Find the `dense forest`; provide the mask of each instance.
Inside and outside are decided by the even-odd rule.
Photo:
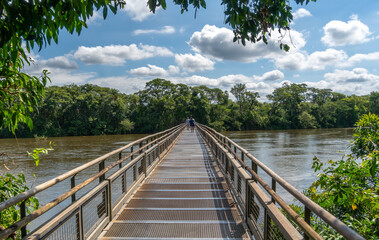
[[[196,121],[210,126],[218,130],[282,129],[326,128],[345,127],[352,127],[360,116],[369,112],[379,114],[379,92],[373,92],[369,95],[363,96],[348,96],[325,89],[310,88],[305,84],[291,84],[285,83],[267,96],[269,102],[259,102],[259,93],[248,91],[245,84],[235,84],[230,91],[236,101],[231,100],[228,92],[217,88],[209,88],[205,86],[198,86],[192,87],[182,84],[175,84],[163,79],[154,79],[146,84],[145,89],[132,94],[123,94],[117,90],[88,84],[79,86],[74,85],[46,87],[46,94],[43,105],[37,110],[31,113],[34,126],[31,132],[27,126],[20,126],[16,133],[17,137],[48,136],[68,136],[133,133],[150,133],[162,130],[184,121],[189,116],[194,117]],[[14,135],[7,129],[0,129],[0,137],[11,137]]]

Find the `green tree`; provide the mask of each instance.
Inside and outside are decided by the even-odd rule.
[[[284,128],[297,128],[299,125],[299,116],[301,112],[300,104],[306,100],[307,84],[292,84],[284,83],[281,87],[274,90],[272,94],[268,95],[267,98],[272,101],[272,115],[274,115],[273,124],[277,121],[281,122]]]
[[[369,111],[374,114],[379,115],[379,92],[371,92],[369,98]]]
[[[239,104],[239,109],[241,115],[242,113],[242,107],[244,94],[247,92],[246,85],[247,84],[237,83],[232,87],[230,91],[234,96],[235,97],[238,104]]]
[[[340,160],[335,161],[331,160],[324,170],[321,168],[325,165],[316,157],[314,158],[313,169],[318,172],[317,179],[306,192],[310,198],[330,212],[367,239],[377,239],[379,235],[379,157],[378,147],[379,141],[379,117],[373,114],[365,115],[357,122],[351,147],[352,154],[346,155]],[[323,237],[338,239],[337,234],[326,225],[316,221],[315,226],[320,232]]]

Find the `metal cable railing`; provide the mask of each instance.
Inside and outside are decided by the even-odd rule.
[[[21,213],[22,219],[4,230],[0,231],[0,239],[6,238],[15,232],[21,230],[22,236],[27,239],[73,239],[77,240],[86,239],[95,239],[112,219],[126,201],[130,198],[131,194],[149,174],[159,162],[161,158],[167,154],[170,149],[174,144],[184,129],[184,124],[181,124],[168,130],[139,139],[83,165],[35,187],[17,196],[0,203],[0,211],[23,202],[29,198],[67,179],[71,178],[71,189],[27,216],[26,211]],[[32,221],[55,207],[71,196],[72,203],[64,210],[59,213],[53,218],[37,227],[34,231],[26,235],[26,225]],[[77,174],[91,167],[98,165],[99,169],[97,173],[78,184],[75,181]],[[91,190],[78,199],[76,193],[98,179],[99,183]],[[112,160],[117,157],[110,165],[105,166],[105,161],[109,159]],[[107,178],[105,173],[110,173],[110,171],[116,169],[114,173]]]
[[[347,239],[364,239],[334,216],[308,198],[253,156],[247,151],[228,138],[211,128],[197,123],[199,132],[207,143],[220,166],[231,188],[231,190],[240,210],[243,215],[248,226],[256,239],[323,239],[311,226],[311,214],[315,214],[326,223]],[[281,186],[290,194],[304,205],[304,216],[298,215],[276,192],[277,183]],[[271,177],[271,186],[264,181],[258,173],[258,169],[261,169]],[[248,158],[251,162],[251,167],[246,164]],[[282,208],[278,209],[277,203]],[[286,217],[283,212],[290,217]]]

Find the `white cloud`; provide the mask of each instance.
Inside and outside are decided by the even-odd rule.
[[[128,46],[124,45],[117,45],[90,47],[81,46],[74,54],[74,58],[78,59],[83,62],[89,65],[92,64],[100,64],[118,66],[126,64],[126,60],[140,60],[154,57],[159,56],[166,57],[174,55],[171,51],[166,48],[140,44],[138,47],[135,43]]]
[[[176,54],[175,56],[175,60],[179,67],[188,72],[196,72],[200,71],[213,70],[215,62],[214,62],[207,58],[202,56],[199,54],[194,55],[190,54]]]
[[[83,84],[85,83],[96,76],[97,74],[93,72],[81,73],[75,73],[67,71],[56,71],[52,70],[50,76],[51,80],[51,84],[48,85],[59,85],[78,84]]]
[[[356,54],[350,57],[346,63],[347,66],[352,66],[360,62],[365,61],[379,61],[379,52],[372,52],[374,53],[362,54]]]
[[[369,94],[374,90],[379,89],[379,75],[370,74],[367,69],[361,68],[356,68],[352,70],[335,70],[334,72],[325,74],[323,80],[316,82],[304,82],[308,87],[312,87],[326,89],[331,89],[336,92],[342,93],[346,95],[353,95],[351,94],[360,95],[364,95]]]
[[[131,69],[129,72],[133,75],[142,76],[161,77],[165,77],[170,75],[174,75],[179,73],[179,68],[175,66],[171,65],[169,66],[168,70],[165,70],[164,68],[149,64],[148,63],[148,67],[142,67],[134,69]]]
[[[138,1],[126,0],[126,3],[124,9],[131,18],[136,21],[140,21],[140,22],[144,20],[153,14],[150,10],[146,3],[146,1]]]
[[[153,65],[148,64],[148,67],[142,67],[134,69],[131,69],[129,72],[133,75],[145,76],[162,77],[167,76],[168,74],[166,70],[160,67]]]
[[[58,57],[51,58],[47,60],[43,60],[39,62],[42,66],[46,66],[48,68],[54,68],[63,69],[74,70],[79,68],[78,64],[74,61],[70,60],[67,56],[56,56]]]
[[[148,34],[171,34],[175,33],[175,28],[171,26],[165,26],[160,29],[145,29],[147,30],[140,29],[133,31],[134,36],[135,35]]]
[[[37,75],[39,75],[43,69],[46,69],[50,71],[61,71],[59,72],[66,71],[71,71],[76,70],[79,68],[78,64],[74,61],[72,60],[72,56],[68,54],[63,56],[59,56],[45,60],[46,59],[40,59],[39,55],[34,54],[34,52],[30,52],[32,53],[29,53],[29,57],[31,60],[31,65],[25,65],[24,70],[24,71]]]
[[[276,31],[272,32],[272,36],[269,40],[267,45],[262,41],[255,43],[246,42],[246,46],[233,42],[234,34],[230,29],[224,28],[219,28],[215,26],[205,25],[201,31],[201,32],[194,32],[190,39],[189,44],[194,51],[208,57],[220,60],[230,60],[242,62],[255,62],[262,58],[273,58],[285,54],[284,51],[279,49],[279,40],[282,39],[282,43],[290,44],[291,48],[290,52],[295,52],[301,49],[306,43],[302,36],[302,34],[294,30],[286,34],[283,39],[281,35]],[[293,42],[294,46],[292,46]]]
[[[298,52],[281,56],[273,60],[278,68],[289,70],[323,70],[328,67],[332,67],[339,66],[347,60],[348,56],[345,51],[341,50],[332,49],[328,49],[324,51],[316,51],[309,55],[304,52]]]
[[[303,8],[299,8],[298,10],[293,13],[293,18],[294,20],[305,17],[312,16],[312,14],[307,10]]]
[[[369,84],[375,82],[379,82],[379,76],[373,74],[369,74],[367,69],[361,68],[355,68],[351,71],[347,70],[341,70],[337,69],[332,73],[328,73],[324,75],[325,80],[333,81],[339,83],[339,84],[354,83],[362,83]]]
[[[368,26],[363,23],[357,19],[357,16],[353,15],[350,20],[346,23],[338,20],[334,20],[328,23],[323,27],[324,31],[324,35],[321,40],[324,44],[328,46],[340,46],[360,44],[370,41],[371,39],[369,38],[372,33],[369,30]]]
[[[93,84],[104,87],[114,88],[124,93],[131,94],[143,89],[144,88],[147,81],[146,79],[133,77],[134,78],[131,78],[127,76],[119,76],[115,77],[111,77],[101,78],[92,79],[86,83]]]
[[[218,78],[210,78],[198,75],[194,75],[186,77],[176,78],[172,78],[169,80],[175,83],[183,83],[190,86],[194,86],[205,85],[209,87],[217,87],[225,90],[229,90],[235,83],[247,83],[253,81],[253,79],[244,75],[240,74],[236,74],[238,75],[230,75],[222,76]]]
[[[274,81],[279,80],[284,78],[284,74],[281,71],[277,70],[272,70],[274,71],[267,72],[262,75],[263,76],[258,76],[254,75],[253,77],[255,80],[262,81]]]
[[[271,94],[275,88],[281,87],[283,82],[287,82],[288,81],[276,82],[265,82],[261,80],[257,80],[254,76],[250,77],[242,74],[238,74],[234,75],[228,75],[222,76],[218,78],[210,78],[202,76],[197,75],[187,76],[189,77],[174,78],[168,79],[174,83],[183,83],[187,85],[194,86],[205,85],[209,87],[216,87],[225,90],[229,91],[236,83],[241,83],[246,84],[247,89],[251,91],[257,92],[261,95],[260,100],[265,101],[267,100],[266,97],[267,94]]]

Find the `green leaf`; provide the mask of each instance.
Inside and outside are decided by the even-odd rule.
[[[108,11],[108,9],[105,5],[105,7],[103,7],[103,18],[106,19]]]

